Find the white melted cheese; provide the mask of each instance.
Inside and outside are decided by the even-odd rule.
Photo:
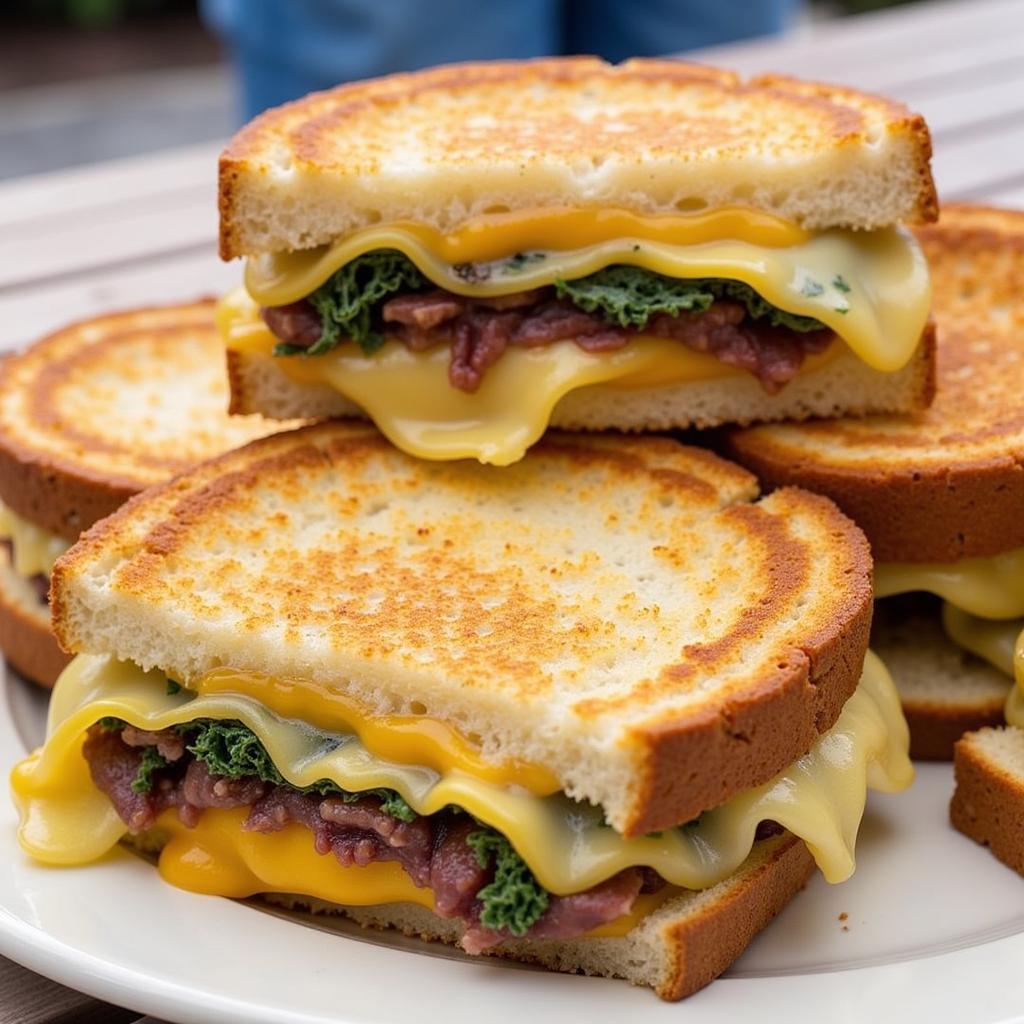
[[[57,559],[71,546],[71,542],[42,529],[14,513],[4,504],[0,502],[0,538],[11,540],[13,551],[13,567],[16,573],[27,578],[40,574],[49,576]]]
[[[1024,617],[1024,548],[1018,548],[994,556],[979,558],[967,558],[947,563],[892,563],[875,565],[875,597],[882,597],[911,592],[926,592],[934,594],[971,615],[988,619],[1007,619]]]
[[[882,663],[869,652],[860,684],[832,728],[818,739],[810,751],[772,781],[736,797],[687,826],[629,839],[605,825],[600,810],[557,795],[540,797],[518,787],[489,784],[457,770],[445,772],[382,760],[369,752],[356,736],[327,733],[296,720],[282,719],[248,697],[226,693],[197,696],[187,691],[167,695],[164,676],[101,657],[79,656],[59,679],[51,703],[47,743],[14,769],[11,782],[21,816],[20,843],[31,856],[52,864],[81,864],[101,856],[125,835],[125,827],[107,797],[92,786],[81,749],[86,729],[103,716],[113,716],[145,729],[159,729],[203,717],[241,720],[260,737],[284,778],[300,787],[327,778],[344,789],[393,788],[419,813],[432,814],[454,803],[506,835],[545,887],[555,893],[581,892],[631,865],[649,865],[671,884],[694,889],[709,887],[735,872],[750,853],[758,823],[772,819],[805,841],[829,881],[842,881],[853,871],[855,842],[868,788],[899,791],[912,781],[907,729],[892,682]]]

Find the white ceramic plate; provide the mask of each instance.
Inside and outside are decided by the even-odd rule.
[[[15,813],[6,799],[0,804],[0,953],[62,983],[101,998],[176,1021],[293,1024],[313,1022],[396,1022],[445,1020],[445,1024],[539,1024],[583,1020],[590,1024],[643,1024],[671,1019],[692,1024],[924,1021],[930,1024],[983,1024],[1024,1019],[1024,881],[946,825],[952,778],[948,766],[922,765],[913,790],[900,796],[872,796],[861,834],[856,877],[841,886],[829,886],[817,876],[722,979],[682,1004],[663,1004],[651,993],[619,982],[554,974],[491,960],[474,960],[411,940],[269,911],[255,905],[184,893],[162,883],[150,864],[122,850],[87,868],[56,869],[37,866],[22,855],[14,839]],[[5,771],[42,736],[45,700],[36,689],[9,672],[0,709],[0,758]]]

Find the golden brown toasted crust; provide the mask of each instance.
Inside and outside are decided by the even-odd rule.
[[[18,515],[49,532],[74,541],[86,527],[115,511],[131,495],[227,448],[284,428],[282,423],[256,417],[230,418],[226,415],[227,385],[221,374],[221,346],[213,320],[214,299],[203,299],[193,303],[128,310],[74,322],[47,336],[21,352],[7,356],[0,365],[0,499]],[[154,407],[153,391],[163,388],[169,396],[169,408]]]
[[[914,760],[927,761],[950,761],[954,759],[955,745],[966,733],[983,728],[1005,725],[1003,705],[949,707],[942,705],[912,705],[904,703],[903,708],[911,736],[910,755]]]
[[[723,706],[708,709],[701,717],[661,718],[631,730],[633,741],[645,749],[641,810],[629,823],[628,834],[641,834],[692,819],[697,808],[710,808],[766,780],[807,751],[819,734],[830,729],[859,682],[871,627],[873,600],[859,588],[850,588],[831,620],[782,658],[757,686]],[[666,678],[696,672],[703,661],[711,673],[724,648],[736,649],[770,623],[778,594],[798,588],[806,576],[808,552],[787,536],[782,517],[767,517],[756,504],[730,507],[728,514],[741,517],[760,535],[766,550],[771,597],[758,607],[751,608],[730,635],[687,649],[687,664],[669,666],[662,671]],[[829,521],[830,533],[854,554],[848,569],[851,576],[870,577],[871,556],[861,531],[829,501],[821,501],[820,514]],[[794,488],[775,492],[778,498],[798,497],[801,503],[812,497]]]
[[[903,219],[933,220],[938,206],[929,165],[932,142],[923,119],[898,103],[841,87],[768,74],[745,81],[731,72],[680,61],[637,59],[615,66],[587,56],[453,65],[344,85],[267,111],[239,132],[222,154],[219,173],[220,249],[223,258],[315,246],[381,220],[422,219],[445,231],[486,209],[552,205],[631,206],[648,213],[745,202],[814,227],[840,226],[873,227]],[[500,110],[514,110],[514,117],[494,117]],[[318,225],[312,212],[317,206],[324,212]],[[428,198],[421,211],[417,206],[421,192]],[[390,158],[401,145],[402,160]]]
[[[603,804],[616,828],[630,835],[677,824],[779,773],[830,727],[860,678],[872,608],[871,563],[864,535],[826,499],[790,488],[755,503],[752,477],[708,453],[665,438],[551,434],[520,463],[500,470],[471,462],[431,463],[405,457],[363,424],[335,422],[261,440],[147,492],[92,529],[54,568],[53,611],[57,636],[68,649],[88,649],[153,664],[187,681],[216,664],[337,685],[378,713],[401,712],[416,678],[415,699],[458,728],[485,738],[485,757],[530,759],[552,768],[568,793]],[[321,523],[333,523],[329,545],[321,539]],[[178,609],[173,628],[162,608]]]
[[[788,833],[756,843],[749,859],[734,875],[705,892],[685,892],[671,899],[621,937],[583,937],[576,939],[511,940],[488,951],[484,955],[537,964],[556,971],[617,978],[652,988],[663,1000],[674,1001],[687,997],[714,981],[736,960],[753,939],[805,885],[814,870],[814,861],[804,843]],[[366,928],[395,929],[411,937],[457,944],[462,928],[461,922],[440,919],[425,908],[411,905],[347,907],[301,896],[271,894],[264,898],[277,905],[311,910],[315,914],[345,914]]]
[[[0,650],[9,663],[27,678],[47,688],[52,687],[60,673],[70,660],[70,656],[61,650],[50,628],[49,611],[46,606],[34,605],[15,589],[17,584],[11,579],[14,571],[6,551],[0,548]]]
[[[935,403],[928,410],[910,417],[873,417],[794,425],[775,425],[728,432],[724,438],[726,452],[753,470],[767,487],[797,484],[828,495],[866,531],[878,561],[930,562],[989,556],[1024,545],[1024,409],[1021,399],[1021,368],[1024,350],[1024,213],[990,208],[945,206],[940,223],[917,231],[932,269],[935,314],[938,322],[938,377]]]
[[[1024,754],[1024,730],[1009,726],[1002,730],[987,729],[965,735],[955,746],[954,765],[956,787],[950,806],[951,821],[954,827],[977,842],[988,846],[999,860],[1024,876],[1024,780],[1020,768]],[[1014,748],[1014,764],[1002,760],[989,747],[993,740]]]
[[[674,970],[656,992],[665,1000],[678,1000],[691,995],[717,978],[740,956],[755,936],[773,920],[805,885],[815,870],[814,860],[803,842],[791,836],[786,836],[767,861],[741,880],[705,911],[667,928],[665,936]]]

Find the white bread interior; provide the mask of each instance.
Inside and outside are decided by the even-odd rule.
[[[455,65],[341,86],[264,113],[232,139],[220,161],[221,255],[226,259],[272,251],[307,249],[377,223],[408,219],[446,232],[479,215],[540,207],[621,208],[652,216],[739,205],[759,209],[811,228],[838,226],[871,229],[904,220],[934,220],[937,203],[929,166],[932,145],[923,119],[899,104],[851,89],[767,75],[744,81],[730,72],[677,61],[636,59],[614,67],[592,57]]]

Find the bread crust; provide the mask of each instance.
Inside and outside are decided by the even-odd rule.
[[[0,649],[7,661],[26,677],[45,688],[52,687],[60,673],[72,657],[61,650],[50,628],[49,609],[44,606],[33,606],[19,593],[14,571],[6,551],[0,548]]]
[[[1008,765],[1000,762],[985,749],[985,744],[997,731],[1006,739],[1016,740],[1018,765],[1024,750],[1024,730],[1009,726],[1002,730],[986,729],[965,735],[955,746],[954,767],[956,786],[950,807],[950,815],[953,826],[967,836],[988,847],[999,860],[1020,874],[1024,876],[1024,779]]]
[[[190,354],[182,356],[183,346],[202,343],[202,350],[211,357],[220,347],[213,316],[215,300],[206,298],[187,304],[129,309],[75,321],[39,340],[24,351],[6,356],[0,366],[0,499],[18,515],[45,530],[72,541],[87,527],[112,513],[134,493],[189,466],[189,460],[152,451],[143,432],[133,437],[130,420],[123,424],[125,436],[115,442],[80,419],[80,407],[65,404],[70,392],[80,404],[87,399],[95,367],[122,374],[127,387],[133,382],[129,361],[145,358],[146,346],[154,344],[168,352],[166,364],[153,363],[153,375],[188,381],[205,403],[211,372]],[[222,451],[228,442],[206,443],[194,435],[188,408],[180,409],[182,446],[197,458]],[[231,425],[231,439],[240,442],[284,428],[278,423],[239,420]],[[108,409],[109,399],[97,392],[95,406],[98,415],[117,421],[118,408]],[[131,472],[105,468],[115,455]],[[126,446],[134,447],[133,458],[120,458]],[[172,352],[184,362],[172,362]]]
[[[512,727],[508,714],[484,723],[476,688],[516,696],[517,706],[542,708],[546,699],[572,712],[574,753],[531,720],[530,736],[505,739],[522,759],[535,758],[558,772],[569,795],[602,803],[616,829],[630,835],[680,824],[741,791],[766,782],[809,748],[820,732],[829,729],[860,678],[872,611],[872,563],[864,535],[826,499],[797,490],[783,490],[753,505],[752,478],[708,453],[661,438],[630,439],[550,434],[527,459],[556,470],[567,486],[606,471],[635,494],[666,493],[669,505],[652,498],[647,516],[671,507],[656,530],[669,584],[690,553],[663,546],[692,514],[756,558],[756,600],[729,611],[708,642],[683,646],[658,623],[690,606],[654,608],[647,643],[659,642],[649,678],[631,667],[607,687],[585,668],[622,653],[608,619],[588,610],[599,594],[578,605],[560,603],[549,570],[523,573],[496,614],[458,612],[464,625],[454,648],[442,615],[450,588],[460,595],[479,585],[500,596],[510,576],[490,572],[490,547],[458,544],[434,521],[423,554],[430,578],[415,573],[395,596],[380,590],[380,579],[403,575],[378,534],[379,567],[364,585],[349,575],[347,555],[305,560],[290,567],[282,610],[274,610],[278,592],[265,580],[266,603],[248,611],[254,625],[241,668],[286,676],[304,673],[291,664],[311,631],[329,637],[324,658],[388,659],[396,644],[430,644],[430,675],[420,681],[417,699],[429,703],[426,687],[437,688],[437,713],[457,724],[461,714],[485,737]],[[189,551],[193,531],[216,521],[221,551],[272,542],[262,521],[255,526],[260,539],[235,537],[254,494],[280,478],[288,507],[301,508],[311,474],[381,463],[379,480],[402,479],[405,493],[420,494],[416,477],[446,474],[445,507],[461,536],[487,534],[487,522],[456,517],[464,496],[508,479],[531,471],[527,462],[512,470],[425,463],[400,455],[367,426],[336,422],[264,439],[147,492],[95,528],[54,566],[53,611],[56,633],[67,649],[112,650],[117,656],[160,666],[181,680],[202,672],[212,651],[198,636],[183,644],[180,629],[157,642],[161,619],[149,611],[149,597],[191,605],[198,599],[167,588],[164,559],[193,566],[187,593],[202,589],[208,596],[193,621],[218,615],[209,599],[222,584],[201,584]],[[97,557],[122,562],[109,591],[127,604],[104,625],[90,611],[87,578]],[[368,689],[358,671],[347,684],[354,698],[394,709],[409,693],[379,679]],[[271,647],[262,646],[264,620],[299,624]],[[353,596],[344,606],[325,604],[314,594],[328,580]],[[128,633],[117,626],[137,601],[148,626]],[[409,587],[439,609],[436,623],[406,599]],[[595,772],[621,764],[620,778],[598,794]],[[621,737],[611,748],[581,738],[604,728]],[[570,632],[550,631],[554,607],[577,623]],[[554,644],[570,668],[553,676],[545,668]],[[363,620],[360,589],[371,581],[376,609]],[[390,628],[379,641],[366,639],[371,622]],[[696,702],[687,696],[711,678],[716,684]],[[531,558],[538,556],[544,532],[531,533]],[[435,550],[460,551],[464,560],[435,557]],[[758,649],[756,672],[740,655]],[[345,486],[351,501],[360,498],[352,477]],[[607,486],[587,500],[597,511]],[[814,607],[797,605],[810,590]],[[331,543],[342,552],[342,535]]]
[[[677,825],[747,789],[762,784],[806,752],[821,733],[830,729],[859,683],[870,633],[874,602],[869,589],[852,587],[828,624],[809,637],[754,688],[724,706],[712,708],[700,716],[677,720],[662,718],[631,731],[633,741],[644,748],[644,770],[635,811],[625,831],[631,836]],[[773,497],[815,499],[831,533],[853,553],[848,571],[852,578],[871,579],[871,556],[862,532],[829,501],[794,490],[780,490]],[[758,523],[774,556],[773,587],[786,588],[793,547],[777,520]],[[760,609],[751,609],[742,629],[753,637],[766,618]],[[754,506],[739,506],[729,511],[747,518],[757,518]],[[743,643],[743,636],[732,636],[731,643]],[[709,664],[714,665],[714,650],[708,650]],[[678,667],[664,669],[668,675]]]
[[[807,882],[814,871],[814,861],[803,842],[788,834],[758,842],[747,862],[732,877],[701,893],[685,893],[669,901],[624,936],[613,938],[583,938],[572,940],[512,940],[485,952],[486,956],[534,963],[556,971],[620,978],[633,984],[649,986],[665,1001],[676,1001],[692,995],[720,976],[742,953],[757,934],[772,921]],[[422,907],[406,905],[391,907],[347,907],[299,896],[271,894],[267,901],[293,908],[307,908],[318,914],[343,914],[367,928],[395,929],[411,937],[457,944],[462,925],[441,919]]]
[[[731,72],[680,61],[636,59],[614,67],[589,56],[457,64],[348,84],[267,111],[240,131],[223,151],[219,168],[220,253],[223,258],[316,246],[381,220],[417,219],[411,193],[427,193],[430,222],[443,231],[498,205],[511,210],[531,206],[636,206],[639,213],[675,212],[697,199],[709,207],[745,203],[815,228],[845,225],[869,229],[901,220],[933,220],[938,206],[930,170],[931,142],[923,117],[892,101],[847,88],[768,74],[745,81]],[[292,205],[289,224],[272,224],[271,208]],[[879,186],[857,204],[851,198],[868,178]],[[492,124],[495,109],[514,109],[517,117]],[[778,200],[784,189],[786,173],[802,187]],[[832,197],[826,193],[848,170],[851,174]],[[404,144],[404,160],[389,161],[393,148]],[[610,109],[608,130],[593,105]],[[693,119],[694,102],[706,113]],[[731,188],[717,180],[728,174]]]
[[[866,531],[878,562],[950,562],[961,558],[990,556],[1024,545],[1024,413],[1021,409],[1019,360],[1024,357],[1024,318],[1018,297],[1024,284],[1024,213],[989,208],[945,206],[941,223],[917,232],[932,269],[939,342],[937,399],[930,409],[910,419],[875,418],[730,431],[723,438],[725,452],[754,471],[767,487],[799,485],[828,495]]]

